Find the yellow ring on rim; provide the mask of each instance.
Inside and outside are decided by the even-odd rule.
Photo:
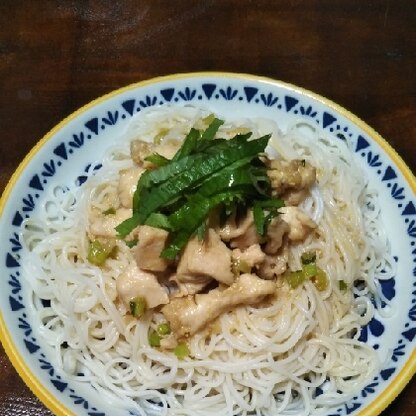
[[[7,184],[0,200],[0,218],[14,185],[34,156],[54,135],[59,130],[83,113],[108,99],[133,89],[162,82],[188,78],[209,77],[227,78],[256,81],[276,86],[282,86],[315,100],[333,109],[356,125],[378,143],[404,176],[414,193],[416,194],[416,179],[409,168],[398,154],[385,139],[358,117],[334,102],[310,91],[285,82],[264,77],[241,73],[213,72],[194,72],[162,76],[143,81],[115,90],[96,99],[83,106],[65,118],[52,129],[41,139],[37,143],[25,157],[11,177]],[[12,337],[5,323],[2,312],[0,314],[0,339],[7,355],[17,371],[26,384],[39,399],[56,415],[75,416],[72,412],[65,407],[36,377],[25,363],[12,341]],[[376,416],[392,402],[416,373],[416,350],[415,348],[406,363],[399,373],[393,378],[381,394],[361,411],[357,416]]]

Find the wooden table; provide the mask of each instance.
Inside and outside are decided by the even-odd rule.
[[[191,1],[148,0],[134,1],[36,1],[1,0],[0,5],[0,133],[0,187],[2,191],[18,164],[36,141],[65,116],[92,99],[119,87],[159,75],[181,72],[212,70],[243,72],[263,75],[293,83],[321,94],[341,104],[366,121],[392,144],[412,170],[416,170],[416,3],[412,0],[352,0],[221,1],[217,0]],[[50,414],[22,382],[1,349],[0,356],[0,415],[45,415]],[[383,415],[416,416],[416,384],[413,380]]]

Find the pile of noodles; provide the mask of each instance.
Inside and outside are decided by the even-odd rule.
[[[191,107],[163,107],[148,111],[132,121],[124,137],[113,139],[113,147],[107,151],[100,170],[91,165],[86,183],[81,186],[71,185],[46,191],[43,202],[32,217],[24,223],[22,233],[24,248],[24,273],[33,291],[30,299],[34,322],[41,326],[41,336],[51,348],[50,359],[70,379],[88,383],[97,389],[101,398],[116,407],[128,409],[134,414],[159,415],[250,415],[316,415],[351,398],[379,369],[379,361],[374,350],[358,340],[361,328],[373,317],[375,308],[384,301],[379,288],[379,279],[391,278],[392,264],[388,243],[381,227],[377,195],[368,188],[365,176],[357,164],[345,140],[327,140],[316,128],[304,123],[291,125],[283,134],[271,120],[227,120],[220,130],[219,136],[232,136],[238,131],[249,129],[257,136],[273,132],[270,153],[287,158],[305,159],[317,168],[317,183],[301,206],[318,225],[318,230],[299,245],[291,246],[289,266],[293,270],[301,269],[300,254],[312,250],[318,253],[317,263],[330,277],[330,285],[324,292],[319,292],[310,281],[294,290],[282,287],[272,301],[257,307],[240,307],[222,315],[211,329],[198,333],[189,340],[190,356],[180,361],[171,352],[149,347],[148,334],[164,317],[158,313],[149,313],[139,320],[124,315],[117,306],[115,283],[117,277],[133,259],[131,250],[120,240],[117,258],[107,260],[104,268],[93,266],[86,260],[88,244],[87,231],[89,207],[104,209],[117,205],[117,183],[119,171],[133,166],[129,153],[129,140],[138,138],[151,141],[163,131],[165,139],[182,137],[209,112]],[[346,282],[347,290],[340,290],[339,280]]]

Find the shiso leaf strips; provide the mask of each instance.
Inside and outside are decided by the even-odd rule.
[[[172,159],[167,161],[155,159],[156,168],[145,172],[140,177],[133,199],[133,215],[116,227],[119,237],[123,238],[129,235],[133,229],[142,224],[164,229],[170,232],[168,245],[160,256],[170,259],[174,259],[190,239],[196,234],[203,239],[209,214],[217,207],[242,206],[246,209],[253,207],[256,227],[259,233],[263,236],[271,219],[278,214],[278,209],[283,206],[282,200],[272,197],[270,184],[267,174],[267,169],[260,157],[264,152],[271,135],[266,135],[256,139],[251,139],[251,133],[239,134],[228,140],[215,137],[224,121],[214,118],[204,132],[192,128],[184,140],[183,144]]]

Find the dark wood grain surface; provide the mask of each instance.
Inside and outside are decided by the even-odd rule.
[[[56,123],[82,105],[103,94],[128,84],[160,75],[182,72],[214,70],[252,73],[286,81],[314,91],[343,105],[376,129],[398,152],[415,173],[416,165],[416,2],[408,0],[346,0],[222,1],[216,0],[194,1],[143,0],[139,1],[21,1],[1,0],[0,8],[0,190],[4,189],[9,178],[30,148]],[[50,414],[21,381],[2,349],[0,355],[0,415],[46,415]],[[382,415],[416,416],[416,384],[413,380]]]

